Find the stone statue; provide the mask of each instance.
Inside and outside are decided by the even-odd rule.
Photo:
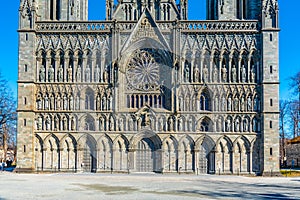
[[[124,123],[122,116],[119,120],[119,131],[123,131]]]
[[[205,65],[203,69],[203,80],[204,82],[208,82],[208,69],[206,65]]]
[[[71,130],[74,131],[75,129],[75,121],[74,117],[72,117],[71,122]]]
[[[235,124],[235,131],[238,132],[240,131],[240,123],[239,119],[236,119]]]
[[[68,101],[66,96],[64,96],[63,99],[63,109],[66,110],[67,110],[68,106]]]
[[[55,110],[55,98],[52,94],[50,97],[50,103],[48,104],[50,104],[49,108],[51,109],[49,110]]]
[[[40,82],[45,82],[45,67],[43,66],[42,65],[39,73],[39,76]]]
[[[243,64],[241,71],[242,69],[242,82],[246,82],[246,78],[247,74],[246,73],[246,69],[244,65]]]
[[[248,111],[252,111],[252,102],[251,97],[248,97],[247,102],[247,109]]]
[[[97,105],[97,110],[101,110],[101,100],[100,95],[97,95],[96,102],[97,102],[96,105],[97,103],[96,107]]]
[[[105,69],[103,78],[103,82],[106,82],[106,84],[109,80],[109,76],[108,69]]]
[[[197,82],[195,83],[199,82],[199,77],[200,73],[199,75],[199,69],[197,64],[194,70],[194,82]]]
[[[216,66],[215,65],[213,74],[214,78],[214,82],[218,82],[218,70]]]
[[[222,69],[222,81],[225,82],[227,81],[227,70],[225,64]]]
[[[234,65],[231,70],[232,70],[232,82],[236,82],[237,80],[236,79],[237,77],[236,68]]]
[[[226,110],[226,100],[224,96],[222,98],[221,106],[221,110],[224,111]]]
[[[69,106],[69,110],[73,110],[74,104],[73,96],[71,95],[69,99],[69,103],[70,101]]]
[[[182,117],[179,117],[178,122],[178,131],[182,131],[183,129],[183,121]]]
[[[97,64],[95,71],[95,82],[100,82],[100,69],[98,65]]]
[[[226,122],[226,131],[229,132],[231,131],[231,120],[228,118]]]
[[[228,99],[228,108],[227,109],[228,111],[232,111],[232,100],[230,96]]]
[[[189,82],[190,80],[190,71],[189,66],[186,62],[184,72],[184,78],[185,82]]]
[[[164,129],[164,121],[162,117],[159,119],[159,131],[163,131]]]
[[[52,65],[51,65],[49,69],[48,70],[48,80],[49,82],[53,82],[54,80],[54,69]]]
[[[46,118],[46,123],[45,121],[46,125],[46,130],[50,130],[51,126],[50,128],[51,122],[49,116]]]
[[[40,110],[42,109],[42,101],[40,97],[38,97],[37,100],[37,109]]]
[[[90,82],[90,69],[88,65],[85,71],[85,80],[86,82]]]
[[[81,82],[81,68],[80,64],[77,68],[76,80],[77,82]]]
[[[63,130],[67,130],[67,120],[65,116],[63,119]]]
[[[61,97],[59,96],[58,95],[56,103],[57,105],[56,106],[57,110],[60,110],[61,108]]]
[[[193,124],[193,119],[191,117],[189,120],[189,130],[192,131],[193,131],[193,127],[194,129]]]
[[[45,96],[44,101],[45,110],[48,110],[49,108],[49,101],[48,96]]]
[[[239,100],[237,96],[236,96],[234,100],[234,111],[238,111],[239,109]]]
[[[102,110],[106,110],[107,108],[107,103],[106,98],[104,95],[102,98]]]
[[[255,68],[256,67],[252,66],[251,73],[251,82],[254,83],[255,83],[256,79],[256,75]]]
[[[70,66],[67,71],[68,77],[68,82],[72,82],[72,78],[73,72],[72,73],[73,69],[72,71],[72,66]]]
[[[243,125],[243,130],[244,132],[248,132],[248,120],[245,119]]]
[[[80,108],[80,98],[77,94],[76,99],[76,104],[75,102],[76,106],[75,104],[76,110],[79,110]]]
[[[39,116],[37,122],[37,128],[38,130],[42,130],[43,125],[43,121],[41,116]]]
[[[241,99],[240,107],[241,105],[241,111],[244,111],[245,109],[245,100],[243,96]]]
[[[63,72],[64,74],[63,69],[62,65],[61,65],[58,71],[58,80],[59,82],[63,82]]]
[[[109,129],[110,131],[114,131],[114,121],[113,117],[111,117],[109,123]]]
[[[55,117],[54,120],[54,124],[55,128],[54,126],[55,130],[59,130],[59,119],[56,115]]]

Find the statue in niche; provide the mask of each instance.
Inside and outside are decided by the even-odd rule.
[[[50,105],[49,106],[50,110],[55,110],[55,98],[52,94],[50,97],[50,104],[49,102]]]
[[[204,82],[208,82],[208,69],[206,64],[203,69],[203,80]]]
[[[191,117],[189,120],[189,131],[193,131],[193,119]]]
[[[164,121],[162,117],[159,119],[159,131],[163,131],[164,127]]]
[[[247,107],[248,111],[252,111],[252,102],[251,97],[248,97],[247,102]]]
[[[199,81],[199,76],[200,74],[199,69],[197,64],[194,70],[194,82],[198,83]]]
[[[218,82],[218,70],[216,66],[214,68],[213,74],[214,78],[214,82]]]
[[[248,120],[245,119],[243,125],[243,130],[244,132],[248,132]]]
[[[150,112],[150,108],[148,106],[144,106],[141,110],[136,113],[136,116],[138,120],[141,120],[141,126],[143,126],[150,127],[151,125]]]
[[[100,82],[100,69],[98,65],[97,64],[95,71],[95,82]]]
[[[75,129],[75,121],[74,117],[72,117],[71,122],[71,130],[74,131]]]
[[[72,78],[73,72],[72,74],[73,69],[72,71],[72,66],[70,66],[67,71],[68,77],[68,82],[72,82]]]
[[[241,99],[241,111],[244,111],[245,109],[244,110],[245,106],[245,100],[243,96]]]
[[[228,99],[228,109],[226,110],[231,111],[232,109],[232,102],[231,95]]]
[[[227,81],[227,70],[225,64],[222,69],[222,81],[225,82]]]
[[[97,106],[97,110],[101,110],[101,100],[100,95],[97,95],[96,102],[97,105],[95,106]]]
[[[87,66],[87,67],[85,71],[85,80],[86,82],[90,82],[90,69],[88,65]]]
[[[182,131],[183,129],[183,121],[182,117],[179,117],[178,121],[178,125],[177,125],[178,127],[178,131]]]
[[[256,79],[256,73],[255,68],[256,67],[252,66],[251,73],[251,82],[254,83],[255,83]]]
[[[222,98],[221,106],[221,110],[224,111],[225,111],[226,107],[226,100],[224,96]]]
[[[74,100],[73,102],[73,96],[71,95],[69,99],[70,99],[69,102],[70,100],[69,106],[69,110],[73,110],[74,102],[73,104]]]
[[[55,130],[59,130],[59,119],[56,115],[54,119],[54,128]]]
[[[113,117],[111,117],[109,123],[109,131],[114,131],[114,121]]]
[[[228,118],[226,122],[226,131],[229,132],[231,131],[231,120]]]
[[[241,71],[242,69],[242,82],[246,82],[246,78],[247,74],[246,73],[246,69],[244,65],[243,64]]]
[[[102,110],[106,110],[107,108],[107,103],[106,98],[104,95],[102,98]]]
[[[66,110],[67,110],[68,106],[68,101],[66,96],[64,96],[63,99],[63,109]]]
[[[44,82],[45,80],[45,67],[43,66],[42,65],[39,73],[39,76],[40,82]]]
[[[109,75],[107,67],[104,72],[103,78],[103,82],[104,82],[108,83],[109,81]]]
[[[172,117],[169,117],[168,122],[168,131],[173,131],[173,121]]]
[[[77,82],[81,82],[81,68],[80,64],[77,68],[76,80]]]
[[[49,82],[53,82],[54,80],[54,69],[52,65],[51,65],[49,69],[48,70],[48,80]]]
[[[123,131],[124,122],[122,116],[119,120],[119,125],[118,123],[119,128],[119,131]]]
[[[237,96],[236,96],[234,100],[234,111],[238,111],[239,109],[239,100]]]
[[[44,105],[45,103],[44,107],[45,105],[45,110],[48,110],[49,108],[49,100],[47,94],[44,99]]]
[[[58,70],[58,80],[59,82],[63,82],[63,72],[64,74],[63,69],[62,65],[61,65]]]
[[[187,62],[185,65],[184,74],[184,78],[185,82],[189,82],[190,80],[190,70],[189,65]]]
[[[232,82],[236,82],[237,81],[236,77],[237,78],[236,68],[234,65],[231,70],[232,70]]]
[[[76,106],[75,104],[76,110],[79,110],[80,106],[80,98],[77,94],[76,99],[76,104],[75,102]]]
[[[103,118],[101,116],[99,119],[99,131],[103,131],[104,130],[103,127]]]
[[[61,97],[59,96],[58,95],[56,103],[57,105],[56,106],[57,110],[60,110],[61,108]]]
[[[46,123],[45,121],[46,126],[46,130],[50,130],[51,126],[50,128],[51,122],[49,116],[46,118]]]
[[[239,119],[236,119],[235,124],[235,131],[238,132],[240,131],[240,123]]]
[[[37,122],[37,128],[38,130],[42,130],[43,125],[43,121],[41,116],[39,116]]]
[[[38,97],[37,100],[37,109],[40,110],[42,109],[42,101],[40,97]]]

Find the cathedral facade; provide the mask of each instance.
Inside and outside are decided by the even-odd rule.
[[[21,0],[19,13],[18,139],[17,164],[19,170],[75,172],[79,171],[92,172],[128,173],[130,172],[236,174],[266,174],[279,172],[279,139],[278,120],[279,112],[278,103],[279,99],[278,12],[278,0],[207,0],[207,20],[188,20],[188,0],[126,0],[120,1],[106,0],[106,21],[88,21],[88,0]]]

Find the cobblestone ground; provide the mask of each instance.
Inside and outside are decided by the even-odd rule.
[[[283,200],[292,199],[300,199],[300,178],[287,178],[283,177],[279,178],[247,177],[229,176],[205,175],[198,176],[186,175],[136,174],[125,175],[115,174],[87,174],[83,173],[79,174],[20,174],[0,172],[0,200],[13,199],[20,199],[24,200],[29,199],[83,199],[88,200],[92,199],[115,200],[183,200],[206,199],[273,199],[279,199]]]

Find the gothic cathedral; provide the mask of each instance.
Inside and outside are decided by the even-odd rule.
[[[279,130],[278,126],[279,106],[278,4],[277,0],[207,0],[206,5],[207,20],[188,20],[188,0],[106,0],[106,21],[88,21],[88,0],[21,0],[19,11],[18,121],[17,153],[18,157],[17,166],[18,170],[43,171],[115,173],[151,172],[159,173],[232,174],[250,174],[265,175],[279,172]]]

